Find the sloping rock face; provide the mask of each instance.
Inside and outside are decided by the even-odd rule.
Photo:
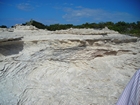
[[[41,31],[37,32],[39,33],[35,32],[12,33],[12,36],[17,35],[24,38],[21,40],[9,40],[1,42],[0,43],[0,104],[5,105],[115,105],[120,95],[128,82],[133,75],[138,69],[140,65],[140,43],[136,37],[132,37],[118,34],[119,35],[97,36],[90,36],[86,35],[86,37],[83,35],[56,35],[52,34],[50,35],[44,34],[48,32]],[[5,35],[6,37],[10,36],[11,38],[11,33],[1,33],[1,36]]]
[[[79,29],[73,28],[75,29],[71,28],[66,30],[57,30],[52,33],[56,34],[69,34],[82,35],[101,35],[114,34],[118,34],[118,32],[113,30],[111,30],[106,27],[102,29]]]
[[[36,27],[31,25],[28,26],[16,25],[14,26],[15,30],[37,30],[37,28]]]
[[[15,30],[12,28],[0,28],[0,32],[13,32]]]

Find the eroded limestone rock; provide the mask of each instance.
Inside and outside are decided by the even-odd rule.
[[[52,33],[54,34],[69,34],[82,35],[101,35],[114,34],[118,34],[118,32],[113,30],[111,30],[106,27],[101,30],[99,29],[79,29],[73,28],[75,29],[71,28],[66,30],[57,30]]]
[[[21,41],[10,41],[10,43],[6,40],[0,44],[0,62],[0,104],[5,105],[50,105],[111,105],[115,105],[120,95],[128,82],[134,73],[138,70],[140,63],[140,42],[136,40],[135,41],[130,41],[133,37],[109,35],[108,37],[104,37],[100,36],[96,37],[86,35],[86,37],[81,35],[77,36],[71,35],[66,36],[60,35],[45,35],[40,31],[39,33],[31,32],[18,33],[14,32],[17,36],[21,36],[23,37]],[[119,43],[112,40],[118,38]],[[10,36],[12,35],[8,33],[3,33]],[[130,39],[129,42],[123,41]],[[8,54],[5,53],[4,50],[6,50]],[[12,53],[16,51],[19,52]]]

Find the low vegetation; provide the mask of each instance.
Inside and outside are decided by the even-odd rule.
[[[34,20],[31,20],[31,21],[21,24],[24,25],[32,25],[40,29],[46,29],[52,31],[64,29],[75,28],[88,28],[101,29],[105,27],[107,27],[112,30],[118,31],[119,33],[131,35],[138,36],[140,37],[140,21],[129,23],[122,21],[120,21],[116,23],[111,22],[107,22],[91,23],[87,23],[79,25],[67,24],[59,24],[45,25],[42,23],[38,22]],[[1,26],[0,27],[1,28],[5,28],[8,26],[3,25]]]
[[[7,28],[7,26],[3,25],[1,25],[0,28]]]

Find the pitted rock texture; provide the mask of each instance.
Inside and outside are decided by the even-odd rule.
[[[9,41],[0,43],[0,104],[3,105],[115,105],[118,99],[129,80],[138,69],[140,65],[140,42],[136,40],[131,42],[131,39],[136,39],[128,36],[129,41],[127,43],[122,41],[123,37],[119,38],[119,33],[118,36],[118,40],[117,44],[113,38],[117,40],[117,36],[108,36],[108,40],[102,36],[98,36],[99,38],[92,36],[84,39],[84,36],[79,35],[74,39],[72,39],[73,35],[66,36],[61,35],[62,37],[55,35],[46,35],[32,32],[19,33],[19,35],[23,37],[23,39],[19,41]],[[8,35],[12,33],[2,33]],[[18,35],[16,32],[14,34]],[[127,38],[127,36],[123,36]],[[81,41],[81,37],[83,38]]]
[[[101,35],[114,34],[118,34],[118,32],[113,30],[111,30],[106,27],[102,29],[91,29],[93,28],[86,29],[82,28],[84,29],[77,29],[73,28],[75,29],[71,28],[66,30],[57,30],[52,33],[57,34],[70,34],[83,35]]]

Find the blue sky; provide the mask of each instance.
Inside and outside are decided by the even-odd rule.
[[[86,22],[93,23],[112,21],[113,22],[123,21],[128,22],[133,22],[140,21],[140,0],[0,0],[0,25],[4,25],[11,26],[17,24],[25,23],[31,19],[44,23],[45,25],[56,24],[56,23],[63,24],[73,24],[77,25],[78,24],[82,24]]]

